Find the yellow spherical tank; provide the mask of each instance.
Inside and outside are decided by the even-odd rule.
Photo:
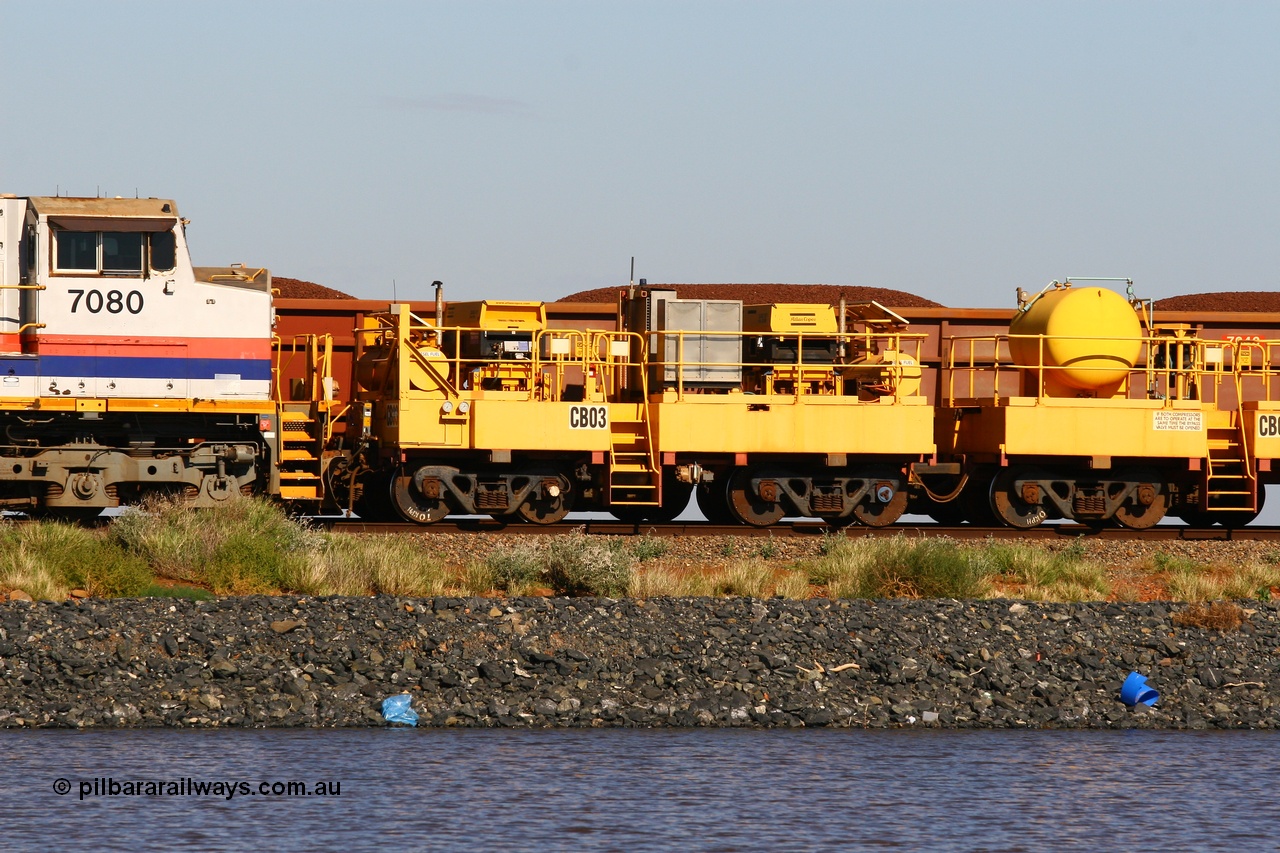
[[[1142,348],[1142,328],[1136,313],[1125,297],[1111,290],[1098,287],[1064,287],[1043,293],[1027,310],[1018,312],[1010,323],[1010,352],[1016,364],[1025,367],[1045,366],[1046,377],[1070,388],[1090,391],[1119,386],[1137,362]]]

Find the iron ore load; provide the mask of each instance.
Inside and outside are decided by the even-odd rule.
[[[1218,322],[1158,311],[1131,293],[1081,281],[1054,283],[983,326],[940,308],[892,308],[875,301],[787,302],[782,288],[777,302],[684,298],[671,287],[627,286],[610,305],[576,313],[554,303],[481,300],[383,304],[333,299],[325,309],[273,297],[271,273],[252,267],[195,268],[187,251],[185,223],[170,200],[3,196],[0,207],[0,508],[77,519],[161,493],[199,506],[263,493],[306,512],[354,512],[363,518],[430,524],[457,513],[548,525],[576,510],[599,510],[634,523],[671,520],[693,500],[710,520],[764,527],[791,516],[882,528],[910,511],[945,521],[1032,527],[1052,518],[1143,529],[1171,514],[1194,526],[1241,526],[1256,517],[1280,447],[1280,394],[1271,360],[1280,332],[1270,320]]]

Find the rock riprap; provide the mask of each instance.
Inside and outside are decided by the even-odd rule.
[[[0,727],[229,726],[383,726],[380,704],[389,694],[410,693],[422,726],[697,726],[1274,728],[1280,724],[1280,608],[1274,602],[1247,603],[1243,627],[1228,632],[1177,625],[1178,604],[1042,604],[1008,601],[808,601],[736,599],[452,598],[228,598],[202,602],[158,598],[0,604]],[[1118,700],[1120,684],[1135,669],[1161,694],[1156,706],[1128,708]]]

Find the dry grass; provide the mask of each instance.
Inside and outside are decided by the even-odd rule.
[[[787,571],[782,578],[777,581],[774,592],[774,596],[788,599],[803,600],[810,598],[815,591],[805,574],[799,571]]]
[[[1113,594],[1106,567],[1100,563],[1086,559],[1082,548],[1074,546],[1055,553],[1024,543],[996,543],[975,550],[976,557],[993,576],[991,581],[1008,594],[1022,599],[1040,601],[1106,601]]]
[[[658,565],[643,567],[634,572],[631,579],[629,590],[631,596],[639,598],[668,597],[685,595],[680,574],[668,568]]]
[[[294,591],[317,595],[339,594],[348,595],[386,594],[424,596],[443,595],[455,588],[450,575],[440,563],[422,554],[405,538],[387,534],[357,537],[336,534],[322,536],[319,546],[306,552],[306,559],[291,563],[289,572],[280,577],[281,586]]]
[[[952,542],[934,539],[912,539],[899,535],[884,539],[831,537],[824,544],[822,556],[803,564],[811,582],[824,587],[831,598],[986,598],[991,592],[989,565],[980,552],[962,549]]]
[[[745,561],[735,563],[728,567],[715,578],[714,593],[720,595],[764,598],[772,592],[773,569],[760,559],[750,559]]]
[[[1180,626],[1217,630],[1223,633],[1239,629],[1247,619],[1247,613],[1238,605],[1231,602],[1216,601],[1207,604],[1195,603],[1172,616],[1173,623]]]
[[[419,539],[389,535],[350,535],[321,532],[286,516],[278,507],[258,500],[239,500],[198,512],[176,501],[156,501],[117,519],[107,532],[54,523],[17,525],[0,522],[0,591],[19,588],[36,598],[60,600],[75,586],[100,596],[159,594],[177,581],[221,594],[296,592],[306,594],[484,595],[579,594],[649,597],[745,596],[802,599],[821,594],[836,598],[978,598],[1006,596],[1045,601],[1149,600],[1158,598],[1198,602],[1269,597],[1280,584],[1280,560],[1268,559],[1209,565],[1161,552],[1147,562],[1111,568],[1089,557],[1082,542],[1055,552],[1025,542],[960,545],[948,540],[833,536],[823,540],[821,556],[784,566],[776,558],[782,549],[772,538],[756,548],[728,542],[694,566],[671,559],[668,540],[648,536],[625,540],[575,534],[532,543],[506,542],[482,558],[430,553]]]
[[[1205,565],[1180,557],[1173,557],[1160,553],[1152,559],[1152,570],[1162,575],[1170,597],[1174,600],[1201,602],[1228,599],[1270,598],[1272,587],[1280,586],[1280,564],[1252,561],[1236,565]]]
[[[0,586],[22,590],[36,599],[64,600],[71,588],[82,588],[97,596],[137,596],[151,586],[153,577],[144,561],[120,548],[98,531],[55,522],[26,525],[5,523],[0,524]]]

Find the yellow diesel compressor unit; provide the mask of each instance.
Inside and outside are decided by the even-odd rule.
[[[644,407],[639,401],[620,402],[619,389],[633,343],[624,332],[547,329],[543,303],[489,301],[451,304],[443,313],[443,325],[415,316],[406,305],[392,305],[386,313],[367,316],[357,335],[357,404],[365,410],[362,444],[347,475],[360,495],[356,510],[364,517],[400,517],[425,525],[452,513],[487,514],[545,524],[561,520],[576,504],[588,509],[602,504],[601,471],[611,466],[641,473],[645,485],[657,482]],[[619,445],[624,445],[636,455],[617,458]]]
[[[657,507],[610,511],[624,518],[664,519],[684,508],[681,501],[694,486],[699,506],[711,521],[767,526],[787,515],[817,517],[835,524],[860,523],[879,527],[896,521],[907,506],[907,467],[934,454],[932,408],[919,393],[920,370],[918,350],[922,336],[907,334],[906,321],[872,302],[838,311],[827,305],[776,304],[744,306],[738,301],[677,299],[674,290],[639,289],[621,292],[619,326],[645,335],[648,364],[645,394],[665,481],[684,487],[666,489],[672,500]]]
[[[1032,297],[1019,290],[1019,307],[1005,336],[946,338],[937,434],[939,456],[963,464],[963,478],[947,496],[935,494],[926,509],[942,521],[995,519],[1013,527],[1028,528],[1055,517],[1090,524],[1116,523],[1136,530],[1152,526],[1169,513],[1190,519],[1211,519],[1236,526],[1254,518],[1262,502],[1256,471],[1249,457],[1249,421],[1242,413],[1238,353],[1230,342],[1201,340],[1190,327],[1153,325],[1150,304],[1128,297],[1099,286],[1076,287],[1071,281],[1055,282]]]

